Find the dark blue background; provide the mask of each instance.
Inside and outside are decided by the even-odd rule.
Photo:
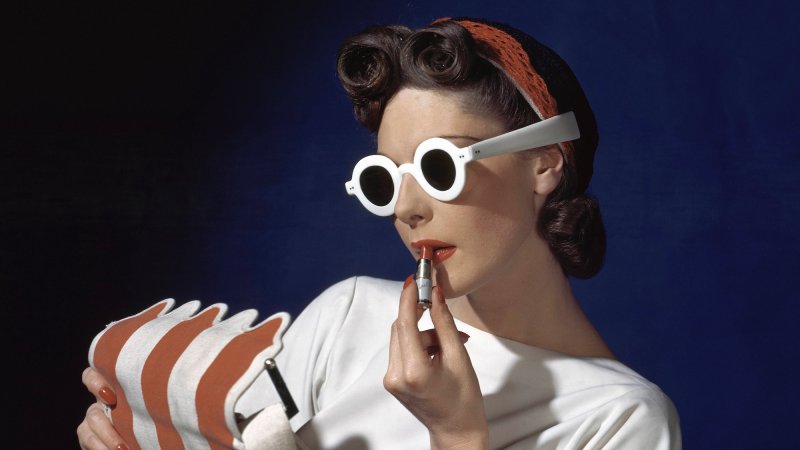
[[[342,39],[374,22],[421,26],[440,16],[470,15],[511,23],[560,52],[578,75],[598,117],[601,139],[590,191],[600,199],[609,239],[606,267],[595,279],[573,283],[583,306],[620,358],[668,392],[680,412],[686,448],[787,448],[794,440],[798,392],[793,371],[798,361],[796,330],[799,241],[794,222],[800,217],[798,178],[798,8],[786,2],[630,1],[608,2],[418,2],[326,2],[252,3],[222,8],[193,4],[20,6],[13,16],[4,66],[0,174],[0,272],[4,278],[2,295],[12,332],[9,372],[21,377],[11,386],[15,436],[29,448],[74,445],[74,430],[90,401],[79,380],[91,339],[109,321],[135,312],[163,298],[228,302],[234,309],[257,308],[266,315],[282,309],[294,314],[330,283],[359,273],[402,280],[414,267],[388,220],[372,217],[342,187],[355,161],[373,150],[372,138],[357,125],[335,75],[335,54]]]

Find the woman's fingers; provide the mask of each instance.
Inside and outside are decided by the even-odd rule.
[[[392,326],[389,353],[389,366],[384,379],[384,387],[427,427],[431,434],[431,442],[446,443],[455,434],[454,442],[463,442],[464,432],[478,431],[485,435],[486,422],[481,394],[476,375],[463,345],[470,336],[456,329],[454,319],[445,305],[440,289],[434,288],[432,307],[430,311],[434,328],[419,332],[418,323],[423,311],[417,304],[417,288],[408,283],[401,294],[398,316]]]
[[[432,307],[430,313],[435,329],[419,331],[418,323],[424,311],[417,303],[418,294],[415,284],[407,282],[401,295],[398,318],[393,325],[392,333],[396,333],[395,345],[390,346],[390,354],[393,349],[396,354],[401,355],[404,360],[414,363],[422,363],[420,356],[431,356],[439,352],[440,346],[440,337],[435,330],[441,328],[443,333],[456,345],[463,346],[469,338],[467,334],[456,329],[454,320],[445,302],[440,287],[434,287],[432,294],[433,300],[437,305]]]
[[[427,350],[428,355],[432,355],[439,352],[440,348],[439,341],[437,333],[435,329],[428,329],[430,330],[421,331],[420,336],[423,347]],[[459,340],[462,345],[466,343],[469,339],[469,335],[461,331],[458,331],[458,336]]]
[[[82,381],[89,391],[91,393],[95,396],[98,402],[101,402],[109,406],[115,406],[117,400],[115,392],[111,388],[107,380],[98,371],[91,367],[87,367],[82,374]]]
[[[397,376],[398,373],[402,373],[402,354],[397,334],[397,325],[395,321],[391,328],[389,352],[389,362],[385,379],[384,380],[384,385],[388,388],[387,383]]]
[[[105,414],[104,407],[101,403],[93,403],[88,409],[84,420],[78,427],[77,432],[81,448],[94,450],[105,449],[114,449],[116,450],[128,448],[119,434],[117,433],[109,419]]]
[[[432,295],[432,302],[430,314],[432,322],[436,331],[440,346],[443,354],[447,354],[453,352],[465,351],[463,346],[464,342],[459,331],[456,327],[453,317],[446,303],[440,288],[435,285]]]
[[[86,420],[82,421],[77,428],[77,434],[81,450],[104,450],[108,448],[97,436],[93,434]]]
[[[428,350],[429,354],[431,351],[431,349],[438,349],[439,345],[438,338],[434,329],[428,329],[430,330],[421,331],[420,336],[422,343],[423,347]]]
[[[86,388],[96,397],[97,402],[90,405],[83,421],[76,430],[81,448],[88,450],[102,450],[109,449],[120,450],[128,448],[105,413],[106,406],[116,406],[117,399],[106,378],[95,369],[88,367],[82,372],[82,381]]]
[[[403,290],[401,294],[397,320],[395,321],[394,325],[399,343],[399,348],[403,361],[414,364],[422,362],[424,357],[425,347],[423,346],[418,327],[418,322],[423,312],[417,305],[418,299],[418,295],[415,283],[410,283]]]

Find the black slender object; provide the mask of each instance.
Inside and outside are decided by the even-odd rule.
[[[288,418],[291,419],[298,411],[297,407],[282,377],[274,360],[270,358],[266,360],[264,364],[267,372],[269,375],[283,403],[285,412]]]

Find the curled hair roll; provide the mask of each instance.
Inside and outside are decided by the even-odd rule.
[[[451,21],[432,25],[415,31],[403,26],[389,25],[370,27],[346,40],[339,51],[337,67],[341,84],[352,101],[355,118],[371,132],[378,130],[385,106],[395,93],[402,87],[449,90],[463,94],[464,108],[492,115],[505,122],[509,129],[521,127],[537,120],[533,111],[511,81],[481,55],[481,51],[467,30]]]
[[[397,25],[371,27],[361,33],[346,40],[340,48],[337,60],[337,68],[341,84],[352,100],[356,118],[369,129],[373,131],[378,127],[385,103],[386,93],[395,91],[402,80],[398,75],[399,52],[403,40],[412,32],[409,28]]]
[[[429,27],[419,31],[410,37],[402,52],[403,65],[412,73],[410,77],[415,80],[429,80],[430,87],[457,86],[471,80],[477,69],[476,65],[482,63],[486,64],[485,60],[478,58],[472,38],[464,28],[448,24]]]
[[[604,260],[606,245],[605,230],[597,200],[589,195],[584,194],[562,200],[551,199],[545,203],[540,213],[539,220],[539,229],[566,274],[581,279],[588,279],[595,275],[601,270]]]

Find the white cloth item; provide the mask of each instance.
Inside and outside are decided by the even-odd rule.
[[[483,395],[490,434],[490,449],[593,449],[674,450],[682,448],[678,415],[671,401],[658,387],[618,361],[605,358],[578,358],[500,338],[456,320],[457,328],[471,336],[466,346],[477,374]],[[298,447],[312,449],[429,449],[429,436],[426,428],[383,388],[382,382],[388,363],[388,348],[391,324],[396,317],[402,283],[366,277],[354,277],[331,286],[308,306],[289,328],[284,337],[284,350],[275,358],[300,411],[290,422],[297,435]],[[259,401],[246,390],[236,410],[260,410]],[[427,313],[420,322],[420,329],[433,328]],[[268,382],[264,374],[253,386]]]
[[[293,450],[297,449],[294,433],[290,425],[282,404],[278,403],[267,407],[259,413],[247,424],[242,433],[242,438],[246,450]]]

